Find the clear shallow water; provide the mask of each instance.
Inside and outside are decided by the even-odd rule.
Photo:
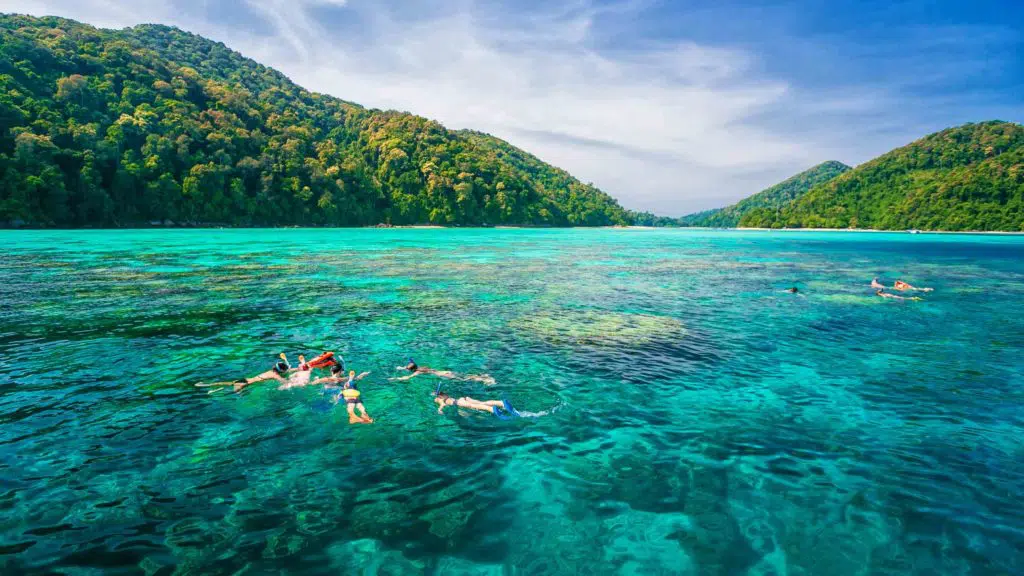
[[[1024,238],[927,235],[599,230],[175,230],[114,232],[0,232],[0,571],[6,573],[129,574],[340,574],[1021,574],[1024,561]],[[342,410],[313,412],[317,389],[281,391],[260,383],[241,394],[205,394],[194,382],[232,379],[265,371],[278,352],[315,354],[325,348],[343,354],[352,369],[373,371],[361,388],[376,425],[349,426]],[[437,381],[424,375],[404,384],[385,380],[411,354],[421,365],[492,375],[498,383],[446,382],[445,391],[482,399],[506,397],[533,417],[507,422],[481,414],[438,415],[429,399]],[[873,296],[867,286],[874,275],[937,288],[923,302],[893,303]],[[796,283],[806,297],[780,292]]]

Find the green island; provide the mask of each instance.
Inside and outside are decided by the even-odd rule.
[[[406,113],[374,110],[300,88],[283,75],[210,40],[166,26],[145,25],[123,30],[103,30],[62,18],[1,15],[0,26],[0,223],[45,227],[128,226],[147,224],[357,226],[380,224],[604,226],[629,224],[633,217],[609,195],[489,135],[449,130],[436,122]]]
[[[750,211],[740,220],[740,226],[782,228],[863,228],[888,230],[911,229],[955,231],[1024,231],[1024,126],[1009,122],[991,121],[970,124],[941,131],[892,151],[814,187],[780,208],[765,207]]]
[[[735,204],[724,208],[708,210],[680,218],[680,225],[700,227],[723,227],[728,228],[737,227],[746,215],[756,210],[776,211],[805,194],[816,185],[827,182],[852,168],[838,161],[827,161],[789,178],[754,195],[746,198]]]
[[[168,26],[147,25],[109,31],[62,18],[0,14],[0,226],[58,227],[207,226],[370,226],[375,225],[514,226],[669,226],[974,231],[1024,231],[1024,126],[998,121],[967,124],[938,132],[851,169],[838,161],[827,161],[730,206],[675,218],[628,210],[608,194],[491,135],[469,130],[450,130],[435,121],[402,112],[376,110],[303,89],[281,74],[215,42]]]

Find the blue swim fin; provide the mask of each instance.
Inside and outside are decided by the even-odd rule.
[[[521,414],[512,406],[508,400],[503,398],[502,401],[505,409],[511,416],[516,417],[521,417]]]

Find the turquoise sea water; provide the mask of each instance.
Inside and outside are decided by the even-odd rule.
[[[0,232],[0,573],[9,574],[683,574],[703,575],[1024,574],[1024,238],[893,234],[574,230],[173,230],[169,231]],[[268,369],[279,352],[315,354],[328,348],[344,355],[351,369],[372,371],[360,388],[375,425],[350,426],[341,407],[325,414],[311,409],[322,395],[315,387],[280,392],[266,382],[239,393],[208,394],[193,383],[251,376]],[[438,415],[431,401],[435,377],[388,382],[410,355],[422,365],[493,376],[497,384],[445,381],[445,392],[485,399],[506,397],[528,416],[511,421],[464,411]],[[867,286],[873,276],[936,288],[921,302],[882,301]],[[795,284],[804,295],[782,292]]]

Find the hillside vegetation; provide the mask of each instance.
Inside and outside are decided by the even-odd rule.
[[[827,161],[800,173],[728,207],[700,212],[681,218],[680,223],[684,226],[709,227],[737,227],[744,216],[755,210],[762,209],[774,211],[802,196],[815,186],[828,181],[849,170],[849,166],[837,161]]]
[[[944,130],[887,153],[814,188],[780,209],[762,208],[751,211],[741,219],[740,225],[752,227],[801,227],[1001,231],[1024,231],[1024,126],[1010,122],[991,121],[965,125]]]
[[[603,225],[630,223],[633,216],[608,195],[504,142],[482,133],[450,131],[436,122],[405,113],[379,111],[304,90],[279,73],[231,51],[223,45],[170,27],[146,25],[124,30],[104,30],[63,19],[3,15],[0,24],[0,223],[46,226],[126,226],[152,222],[258,225],[476,224]]]

